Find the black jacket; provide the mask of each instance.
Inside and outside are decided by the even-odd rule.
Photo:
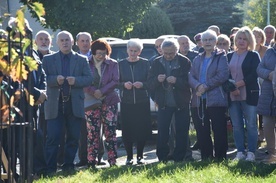
[[[130,62],[126,59],[121,60],[119,63],[120,84],[119,85],[121,101],[123,103],[134,104],[136,103],[149,102],[149,97],[147,79],[150,66],[148,60],[140,57],[140,60],[135,63],[134,63],[133,67],[132,67]],[[124,83],[129,81],[133,83],[137,81],[139,81],[143,83],[143,87],[138,89],[133,87],[130,91],[124,87]]]
[[[244,78],[243,79],[245,83],[246,89],[246,103],[249,105],[257,106],[259,95],[259,89],[258,80],[257,82],[258,75],[256,70],[260,62],[260,57],[258,53],[254,51],[248,51],[248,52],[242,64],[242,70]],[[234,52],[232,52],[227,54],[228,60],[229,64],[230,62]]]
[[[183,108],[187,106],[190,102],[191,96],[191,90],[188,81],[188,74],[190,70],[191,66],[191,64],[190,60],[186,57],[180,54],[177,54],[177,58],[179,63],[179,68],[176,68],[171,71],[171,75],[177,78],[173,88],[174,97],[178,108]],[[154,91],[155,96],[154,99],[156,103],[157,103],[159,108],[163,108],[165,105],[165,89],[162,84],[163,83],[159,82],[157,78],[159,74],[165,74],[166,72],[164,67],[160,60],[160,59],[164,57],[161,56],[154,60],[154,61],[150,70],[148,79],[148,83],[151,91]],[[163,82],[167,82],[166,80]]]

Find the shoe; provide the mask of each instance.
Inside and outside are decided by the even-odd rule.
[[[96,167],[96,163],[94,162],[89,163],[88,161],[87,166],[89,169],[95,169]]]
[[[133,163],[133,159],[127,159],[125,164],[128,165],[132,165]]]
[[[237,152],[237,154],[235,158],[234,159],[235,161],[244,160],[246,158],[244,154],[242,153],[244,152]]]
[[[192,151],[193,150],[199,150],[199,143],[196,141],[193,146],[190,147]]]
[[[99,161],[98,160],[97,165],[106,165],[106,163],[101,161]]]
[[[86,161],[81,161],[77,163],[76,162],[75,166],[78,167],[86,166],[87,165],[87,161],[85,162]]]
[[[248,151],[247,156],[245,160],[247,161],[254,162],[255,160],[255,154],[251,152],[249,152]]]
[[[260,162],[262,162],[266,164],[276,164],[276,155],[274,154],[270,154],[266,156],[267,157]]]
[[[137,164],[145,164],[145,160],[142,158],[137,158]]]

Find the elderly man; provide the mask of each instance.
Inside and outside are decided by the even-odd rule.
[[[181,36],[177,38],[179,39],[177,39],[180,47],[179,48],[179,52],[183,55],[189,58],[190,61],[194,61],[193,60],[198,54],[198,52],[190,49],[190,42],[191,42],[188,36],[184,35]]]
[[[64,125],[66,129],[66,134],[64,162],[62,168],[65,172],[67,170],[71,171],[75,168],[73,163],[78,146],[78,144],[80,133],[80,127],[84,117],[84,95],[83,88],[90,85],[92,82],[92,75],[86,58],[71,50],[74,42],[72,34],[67,31],[62,31],[57,34],[57,44],[60,50],[56,53],[44,56],[43,63],[43,68],[46,74],[47,90],[48,99],[45,103],[45,118],[47,121],[47,136],[45,150],[45,154],[47,166],[47,173],[50,174],[55,173],[57,169],[57,158],[58,148],[62,134],[62,129]]]
[[[265,34],[266,38],[265,46],[269,46],[271,42],[271,40],[272,40],[274,39],[276,30],[274,26],[272,25],[267,25],[264,29]]]
[[[175,143],[175,147],[173,157],[174,161],[177,162],[183,161],[186,153],[188,138],[188,133],[190,121],[189,112],[189,105],[191,96],[190,87],[188,83],[188,75],[191,65],[189,59],[178,53],[179,49],[179,45],[176,39],[165,39],[161,46],[164,55],[155,59],[149,72],[148,80],[150,88],[155,92],[155,101],[158,106],[158,131],[157,154],[159,161],[167,162],[169,151],[168,140],[169,142],[169,129],[173,115],[175,116],[175,126],[176,130]]]

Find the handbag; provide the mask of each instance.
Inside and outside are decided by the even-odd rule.
[[[222,85],[223,90],[228,93],[229,92],[235,91],[236,89],[235,81],[233,79],[229,79],[225,81]]]
[[[99,107],[102,105],[102,100],[100,99],[95,98],[94,96],[86,93],[84,93],[85,95],[84,103],[84,107],[85,111],[87,111],[98,108]]]
[[[83,93],[85,94],[84,103],[84,109],[86,113],[87,111],[95,109],[101,106],[102,104],[102,100],[106,97],[104,96],[99,99],[95,98],[94,95],[91,95],[87,93]],[[100,77],[100,82],[99,80],[98,88],[100,88],[102,77]],[[104,73],[106,66],[104,66],[103,73]]]

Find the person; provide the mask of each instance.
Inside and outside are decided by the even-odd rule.
[[[176,39],[165,39],[161,46],[163,52],[163,56],[159,57],[154,61],[149,73],[148,80],[150,88],[155,92],[155,100],[158,106],[158,115],[157,119],[158,123],[157,155],[160,162],[168,162],[169,145],[168,147],[169,133],[169,128],[174,114],[175,116],[175,128],[176,126],[175,147],[173,156],[174,162],[180,162],[184,159],[186,152],[188,139],[189,135],[188,135],[190,120],[189,110],[190,96],[191,98],[190,88],[188,82],[188,75],[191,65],[190,59],[178,53],[179,51],[179,45]]]
[[[155,47],[157,51],[157,54],[150,58],[149,61],[149,62],[151,66],[154,60],[155,59],[160,56],[162,55],[162,51],[161,46],[162,42],[166,39],[165,38],[164,36],[159,36],[155,41]]]
[[[234,43],[235,51],[227,54],[228,59],[231,78],[235,81],[236,90],[230,93],[230,103],[229,112],[233,127],[233,131],[234,139],[237,150],[237,154],[235,160],[255,161],[255,153],[257,146],[258,133],[257,130],[257,117],[256,108],[259,96],[258,76],[256,72],[257,67],[260,61],[260,58],[258,53],[254,51],[255,47],[255,39],[253,34],[251,30],[247,27],[242,27],[236,34],[234,39]],[[248,150],[246,155],[245,153],[245,131],[244,126],[246,126]]]
[[[208,27],[209,30],[213,30],[216,34],[218,37],[221,33],[220,32],[220,28],[216,25],[212,25]]]
[[[233,27],[230,31],[230,36],[235,34],[240,28],[238,27]]]
[[[137,146],[137,164],[144,164],[143,152],[146,142],[149,138],[151,134],[150,102],[147,82],[148,72],[150,67],[149,62],[145,59],[138,56],[141,54],[143,47],[143,43],[138,39],[130,39],[127,44],[127,49],[128,57],[124,59],[119,62],[120,77],[120,91],[121,101],[122,131],[122,136],[124,145],[127,155],[126,165],[133,165],[133,146],[135,142]]]
[[[270,44],[271,40],[272,40],[274,39],[276,30],[274,26],[272,25],[267,25],[264,29],[265,35],[266,37],[265,46],[270,46]]]
[[[197,33],[194,37],[194,42],[195,40],[196,46],[191,50],[195,51],[198,51],[200,53],[204,51],[203,47],[202,49],[201,33]]]
[[[189,82],[192,89],[192,101],[191,103],[192,107],[191,111],[193,120],[197,129],[198,129],[197,136],[200,142],[199,144],[201,153],[201,160],[216,158],[215,159],[220,161],[226,159],[227,145],[227,123],[225,114],[226,112],[228,103],[227,98],[227,94],[223,91],[221,86],[229,78],[229,71],[227,63],[226,51],[217,49],[216,45],[218,37],[214,31],[210,30],[206,30],[202,35],[203,47],[205,51],[194,59],[189,76]],[[214,146],[211,137],[211,131],[210,126],[212,126],[214,137]],[[215,152],[213,155],[213,148]]]
[[[216,46],[217,46],[218,49],[223,49],[227,54],[230,50],[230,43],[231,45],[230,38],[225,34],[220,34],[218,37]]]
[[[179,48],[179,52],[183,55],[187,57],[192,62],[194,58],[198,55],[198,52],[190,49],[190,42],[191,42],[189,37],[186,35],[182,35],[177,38],[177,42],[178,41],[180,47]]]
[[[40,103],[42,104],[38,105],[39,109],[39,114],[37,124],[37,129],[36,134],[37,132],[36,139],[36,144],[34,153],[35,159],[34,164],[35,162],[35,169],[38,175],[42,174],[45,170],[46,166],[46,162],[44,156],[44,148],[46,140],[47,128],[47,124],[45,120],[44,107],[44,103]],[[38,71],[43,68],[42,67],[42,62],[44,55],[50,54],[55,52],[50,50],[50,49],[52,43],[52,39],[50,35],[47,31],[43,30],[39,30],[35,36],[35,43],[37,47],[37,50],[34,50],[33,53],[34,54],[39,58],[40,62],[40,67],[41,67]],[[59,153],[62,154],[63,149],[61,147]],[[44,87],[44,91],[46,91],[46,84]],[[44,77],[44,82],[46,82],[46,80]]]
[[[255,51],[257,51],[259,54],[261,59],[262,59],[267,49],[267,46],[264,45],[266,39],[264,31],[258,27],[254,27],[253,30],[252,30],[255,37],[256,42]],[[264,140],[263,124],[262,115],[259,114],[258,117],[258,140],[259,142],[263,142],[265,139]],[[261,78],[258,79],[260,87],[264,79]]]
[[[112,166],[116,165],[117,151],[117,144],[116,131],[117,123],[118,107],[117,105],[120,101],[119,97],[115,89],[119,82],[119,78],[118,63],[114,60],[109,57],[111,53],[111,47],[106,41],[102,40],[97,40],[92,43],[91,48],[92,56],[90,60],[89,65],[93,75],[94,79],[93,83],[88,86],[84,90],[87,94],[92,95],[96,98],[99,99],[103,98],[102,105],[94,109],[86,111],[85,114],[87,125],[87,152],[88,168],[95,168],[98,162],[96,158],[98,157],[100,143],[100,139],[103,133],[105,137],[105,140],[108,153],[108,161],[111,167]]]
[[[257,109],[257,113],[263,116],[263,122],[264,134],[266,141],[268,154],[262,161],[262,162],[267,163],[276,163],[276,157],[275,140],[276,134],[275,136],[275,131],[276,119],[275,121],[276,112],[274,107],[276,103],[275,96],[275,87],[273,83],[275,79],[276,51],[276,44],[274,44],[274,46],[268,49],[265,54],[260,64],[258,65],[257,70],[258,76],[263,79],[263,82],[261,86],[261,92],[258,102]]]
[[[57,158],[58,148],[61,141],[63,126],[65,126],[66,134],[64,157],[64,164],[61,166],[63,171],[70,171],[74,170],[74,165],[73,163],[77,150],[80,133],[80,125],[84,117],[84,95],[83,88],[89,85],[93,80],[87,59],[73,51],[72,47],[74,40],[71,33],[65,30],[57,33],[57,44],[59,48],[59,51],[53,54],[45,55],[43,59],[43,68],[46,74],[47,90],[47,94],[48,98],[44,105],[45,109],[45,118],[47,122],[47,135],[45,149],[45,155],[47,167],[46,174],[51,175],[55,173],[57,169]]]
[[[183,55],[187,57],[192,63],[194,59],[198,54],[198,52],[190,49],[190,40],[188,36],[184,35],[181,36],[177,38],[180,47],[179,48],[179,52]],[[186,156],[188,156],[188,157],[184,159],[192,159],[192,154],[191,150],[195,150],[199,149],[199,141],[196,139],[195,143],[190,147],[190,141],[188,142],[189,144],[187,150]],[[196,131],[197,133],[197,128]]]

